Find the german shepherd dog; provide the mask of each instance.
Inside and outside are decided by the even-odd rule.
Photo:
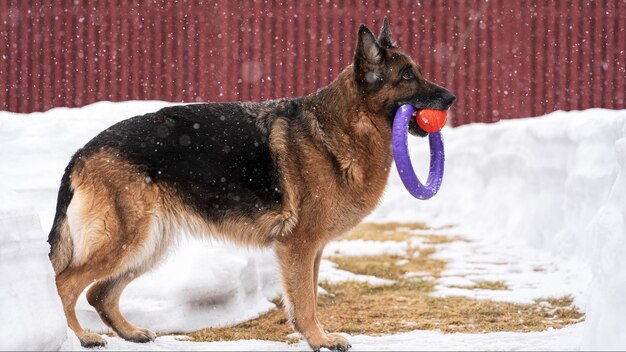
[[[353,64],[349,66],[329,85],[308,96],[257,103],[214,103],[173,106],[122,121],[103,131],[75,153],[65,170],[60,186],[55,218],[48,240],[51,246],[50,256],[68,324],[84,346],[102,346],[106,342],[100,335],[84,330],[76,318],[75,305],[80,294],[89,285],[87,300],[94,307],[104,323],[125,340],[147,342],[155,339],[155,333],[128,322],[119,310],[120,294],[131,281],[152,268],[175,240],[176,235],[186,232],[204,236],[216,236],[244,245],[273,248],[281,270],[285,309],[295,330],[301,333],[312,349],[348,350],[351,346],[343,336],[325,332],[316,315],[318,271],[325,244],[354,227],[375,208],[385,188],[392,161],[391,139],[394,114],[400,105],[407,103],[419,108],[448,109],[456,98],[447,90],[426,80],[417,64],[393,43],[387,18],[377,39],[365,25],[360,25]],[[412,134],[423,136],[428,134],[412,122],[408,128]]]

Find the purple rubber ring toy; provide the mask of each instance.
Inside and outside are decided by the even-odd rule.
[[[442,181],[444,170],[444,149],[442,137],[440,132],[429,133],[430,155],[430,166],[429,173],[425,186],[421,183],[415,173],[409,156],[407,138],[408,128],[409,122],[416,110],[411,104],[403,104],[397,111],[393,122],[392,139],[392,148],[396,165],[401,179],[406,189],[416,198],[424,200],[432,198],[438,191]]]

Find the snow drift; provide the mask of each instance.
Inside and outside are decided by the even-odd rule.
[[[77,346],[78,341],[67,327],[60,299],[57,293],[54,281],[54,273],[51,265],[47,258],[49,250],[37,214],[12,191],[0,186],[0,316],[0,350],[12,350],[16,349],[27,350],[58,349],[63,346],[69,348]]]
[[[626,254],[626,110],[616,111],[600,109],[591,109],[586,111],[556,112],[542,117],[505,121],[494,124],[474,124],[444,130],[446,153],[446,171],[440,193],[427,202],[407,200],[407,193],[393,191],[403,187],[397,175],[393,173],[388,192],[381,206],[371,219],[424,219],[433,224],[459,224],[468,235],[491,236],[494,240],[526,244],[547,250],[579,267],[581,271],[589,270],[592,278],[587,289],[588,297],[584,307],[587,317],[582,349],[624,349],[626,345],[622,319],[626,314]],[[413,163],[427,165],[428,156],[425,142],[412,141]]]

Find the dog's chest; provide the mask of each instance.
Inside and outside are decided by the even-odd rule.
[[[352,165],[353,169],[360,166],[361,170],[352,170],[353,173],[363,174],[362,179],[347,178],[342,182],[338,182],[334,189],[320,192],[317,196],[317,204],[315,207],[318,220],[323,222],[332,238],[333,237],[340,235],[357,225],[362,219],[373,211],[379,202],[386,186],[391,164],[391,155],[378,161],[376,167],[367,167],[367,163],[362,164],[356,163]]]

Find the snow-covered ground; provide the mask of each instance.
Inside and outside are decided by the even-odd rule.
[[[576,350],[580,348],[582,326],[578,324],[563,329],[523,334],[506,332],[482,334],[443,334],[437,331],[416,331],[385,336],[370,336],[360,335],[348,337],[353,347],[350,351],[431,351],[435,350],[466,351],[471,350],[482,351],[489,350],[493,351],[512,350],[538,351],[551,350]],[[303,342],[293,345],[277,342],[253,340],[241,341],[231,341],[208,343],[199,343],[184,341],[179,341],[173,336],[160,338],[157,342],[149,344],[138,344],[127,342],[118,338],[105,338],[108,342],[107,349],[116,350],[200,350],[223,351],[306,351],[311,349]]]
[[[383,203],[367,220],[374,221],[425,221],[432,225],[457,225],[449,231],[472,238],[473,242],[454,242],[437,254],[450,262],[437,284],[436,295],[467,295],[478,298],[526,302],[538,297],[571,294],[587,315],[586,321],[564,329],[533,333],[448,334],[431,331],[420,331],[380,337],[351,336],[354,349],[579,349],[626,348],[626,337],[619,319],[626,315],[626,257],[621,253],[626,247],[626,112],[595,109],[579,112],[557,112],[544,117],[501,122],[490,125],[479,124],[443,129],[446,146],[446,173],[440,193],[428,202],[415,200],[404,190],[394,169]],[[77,109],[62,108],[26,115],[0,112],[0,329],[0,349],[53,349],[78,347],[76,339],[66,328],[59,297],[55,294],[52,269],[48,261],[46,238],[54,213],[57,188],[64,168],[72,153],[105,127],[120,120],[169,105],[163,102],[100,103]],[[123,294],[121,308],[132,322],[158,331],[173,333],[205,327],[229,325],[258,316],[274,306],[271,300],[281,292],[272,254],[233,247],[223,243],[200,242],[191,239],[181,244],[158,269],[135,280]],[[140,345],[109,337],[108,349],[253,349],[266,350],[307,348],[303,343],[291,346],[275,342],[249,341],[197,343],[179,341],[171,337],[159,337],[155,343]],[[328,252],[350,255],[402,252],[402,243],[364,243],[332,244]],[[355,279],[385,285],[380,279],[355,275],[338,269],[330,262],[324,260],[320,279],[332,281]],[[456,287],[471,283],[474,276],[484,278],[505,281],[512,291],[466,290]],[[107,331],[83,297],[78,303],[79,320],[92,330]],[[412,138],[409,145],[415,165],[426,172],[427,146],[425,140]]]
[[[463,233],[505,245],[524,245],[550,253],[563,267],[568,266],[581,275],[580,290],[585,293],[580,301],[586,313],[581,349],[626,349],[626,335],[621,320],[626,314],[626,257],[622,254],[626,247],[626,110],[589,109],[585,111],[557,112],[538,118],[503,121],[492,125],[476,124],[444,130],[446,145],[446,173],[440,193],[428,202],[408,201],[401,192],[393,191],[398,183],[394,174],[386,199],[370,220],[382,221],[386,219],[405,220],[414,218],[414,214],[427,218],[430,224],[458,224]],[[417,161],[427,157],[426,150],[419,145],[413,148]]]

